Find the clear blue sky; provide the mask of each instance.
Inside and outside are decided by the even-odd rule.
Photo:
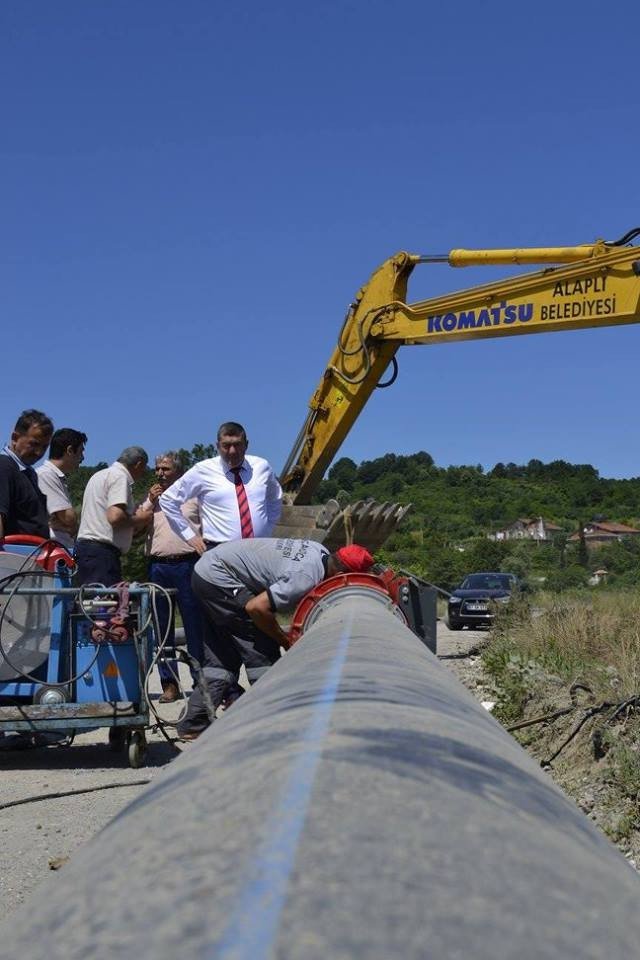
[[[213,0],[5,1],[0,6],[1,158],[2,430],[6,438],[19,410],[32,405],[48,411],[58,426],[74,426],[88,433],[87,463],[113,459],[127,444],[140,443],[150,452],[212,440],[218,422],[234,418],[246,424],[253,450],[281,468],[336,339],[345,307],[379,262],[400,249],[427,252],[477,246],[555,245],[617,237],[640,223],[638,164],[640,141],[637,65],[640,7],[636,0],[520,3],[349,0],[223,3]],[[339,453],[360,460],[427,449],[439,465],[561,459],[593,463],[604,476],[638,476],[638,352],[640,328],[635,326],[400,350],[400,382],[374,396]],[[413,275],[410,300],[494,278],[496,273],[423,266]]]

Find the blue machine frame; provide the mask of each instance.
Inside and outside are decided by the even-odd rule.
[[[100,727],[125,728],[122,732],[149,727],[149,708],[144,689],[144,680],[152,661],[154,638],[150,622],[150,598],[148,586],[130,586],[129,591],[136,630],[123,642],[97,641],[91,637],[92,621],[78,611],[76,603],[78,590],[71,586],[71,572],[64,562],[58,562],[49,576],[50,585],[45,587],[17,587],[13,596],[51,597],[49,649],[45,661],[30,673],[31,680],[19,675],[9,679],[0,680],[0,732],[43,732],[88,730]],[[34,554],[34,546],[13,543],[0,546],[0,551],[27,557]],[[40,703],[39,699],[48,687],[63,691],[65,702]],[[106,595],[110,590],[103,588],[87,588],[83,592],[86,598]],[[0,590],[1,599],[12,590]],[[0,651],[0,667],[6,661]]]

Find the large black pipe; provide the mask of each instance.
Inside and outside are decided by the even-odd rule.
[[[349,960],[353,958],[467,960],[532,960],[582,958],[628,960],[640,953],[640,881],[624,859],[405,626],[373,597],[347,596],[327,608],[296,646],[192,748],[48,882],[11,919],[0,940],[1,957],[23,960],[134,958],[220,960]]]

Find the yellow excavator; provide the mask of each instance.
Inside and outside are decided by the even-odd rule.
[[[631,243],[640,233],[637,227],[618,240],[564,247],[473,250],[456,249],[447,254],[421,255],[400,252],[383,263],[357,294],[346,315],[336,347],[309,404],[309,411],[280,477],[287,503],[275,534],[282,536],[308,536],[326,543],[330,550],[352,538],[375,552],[395,528],[410,506],[363,501],[343,509],[334,501],[321,506],[309,505],[314,491],[375,387],[391,386],[397,375],[396,352],[401,345],[428,344],[635,323],[640,321],[640,248]],[[408,279],[417,264],[446,262],[453,267],[488,265],[545,265],[539,270],[411,304],[406,303]],[[381,379],[391,363],[393,371],[385,383]]]

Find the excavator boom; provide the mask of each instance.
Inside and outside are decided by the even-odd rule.
[[[400,252],[380,266],[350,305],[334,351],[310,402],[309,411],[280,479],[291,502],[286,528],[301,534],[299,505],[309,504],[316,487],[374,389],[392,383],[397,371],[395,355],[401,345],[427,344],[634,323],[640,321],[640,248],[626,245],[640,233],[636,229],[615,243],[598,242],[571,247],[486,250],[453,250],[449,254],[419,255]],[[540,271],[517,276],[411,304],[406,302],[408,280],[416,264],[446,262],[455,267],[497,264],[556,264]],[[375,551],[407,511],[398,505],[365,503],[352,507],[350,517],[345,517],[337,506],[327,506],[315,520],[328,525],[317,532],[316,538],[326,540],[351,534]],[[306,511],[307,536],[313,514],[322,510],[308,507]],[[390,363],[394,369],[390,382],[380,382]]]

